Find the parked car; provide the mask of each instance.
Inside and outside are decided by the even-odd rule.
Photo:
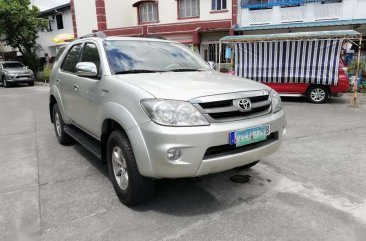
[[[76,140],[98,158],[107,162],[111,182],[120,200],[127,205],[135,205],[149,199],[154,191],[154,179],[194,177],[223,171],[240,166],[250,167],[257,163],[257,161],[278,150],[286,128],[285,114],[278,93],[265,85],[233,76],[217,73],[196,54],[182,44],[165,40],[119,37],[85,37],[69,43],[56,59],[50,79],[50,91],[49,104],[50,116],[59,143],[68,144]]]
[[[0,75],[1,83],[2,81],[4,87],[9,87],[10,85],[22,83],[26,83],[30,86],[33,86],[34,84],[35,79],[33,71],[29,69],[21,63],[16,61],[3,61],[5,62],[0,62]]]
[[[350,91],[350,83],[347,73],[346,75],[345,67],[344,63],[342,59],[340,59],[338,74],[338,85],[317,85],[309,83],[264,83],[275,90],[282,96],[305,96],[310,102],[315,103],[322,103],[326,101],[331,94],[333,96]]]

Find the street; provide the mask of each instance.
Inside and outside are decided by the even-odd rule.
[[[199,178],[172,180],[159,180],[157,194],[149,203],[131,209],[120,203],[108,178],[107,167],[79,145],[61,146],[57,141],[48,113],[48,85],[29,87],[23,86],[0,89],[0,240],[8,241],[19,240],[42,240],[46,241],[73,240],[235,240],[302,240],[361,241],[366,240],[366,96],[360,95],[360,108],[349,107],[351,95],[331,99],[325,104],[310,104],[299,98],[285,99],[283,103],[287,116],[287,135],[280,151],[266,158],[250,170],[233,170]],[[229,178],[237,174],[250,175],[249,181],[245,183],[233,183]]]

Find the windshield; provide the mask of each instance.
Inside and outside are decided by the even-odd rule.
[[[153,41],[143,41],[139,40],[135,41],[131,40],[107,40],[105,43],[108,59],[112,69],[116,74],[131,73],[146,73],[172,71],[194,71],[211,70],[208,64],[193,52],[182,44],[176,43]]]
[[[7,63],[3,63],[3,67],[4,69],[15,68],[22,68],[25,66],[19,62],[9,62]]]

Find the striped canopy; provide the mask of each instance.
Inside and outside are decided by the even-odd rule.
[[[342,39],[333,40],[329,39],[322,40],[288,40],[265,42],[249,42],[235,43],[235,75],[255,80],[260,82],[285,83],[308,83],[328,85],[338,85],[338,74],[341,48],[343,41]]]

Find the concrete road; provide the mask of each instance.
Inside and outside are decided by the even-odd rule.
[[[366,97],[362,99],[360,109],[349,108],[350,97],[335,98],[325,105],[310,104],[298,99],[290,99],[283,102],[288,116],[288,135],[280,151],[264,160],[249,171],[234,170],[223,173],[192,179],[158,181],[158,192],[151,202],[133,209],[125,207],[119,202],[107,177],[107,168],[78,145],[64,147],[58,144],[48,115],[48,86],[43,86],[0,88],[0,240],[43,240],[47,241],[72,240],[102,241],[111,240],[308,240],[357,240],[366,241]],[[233,183],[228,179],[235,174],[251,175],[248,183],[242,184]]]

